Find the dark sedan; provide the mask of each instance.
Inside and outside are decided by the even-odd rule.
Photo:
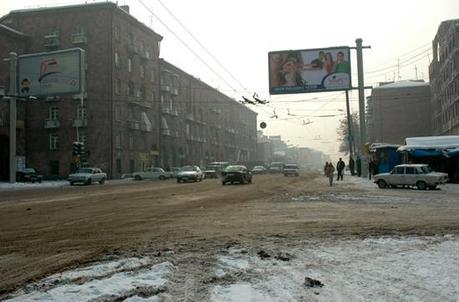
[[[227,183],[232,183],[232,184],[236,182],[243,184],[248,183],[252,183],[252,175],[250,171],[245,166],[241,165],[233,165],[226,167],[222,172],[222,184],[224,185]]]
[[[17,171],[16,175],[17,181],[22,182],[32,182],[32,183],[36,182],[41,183],[42,181],[43,176],[37,172],[34,168],[25,168],[25,169],[18,171]]]

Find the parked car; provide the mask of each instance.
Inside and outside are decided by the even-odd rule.
[[[299,168],[297,164],[285,164],[283,170],[284,177],[285,176],[299,176]]]
[[[169,178],[170,174],[166,172],[161,168],[156,167],[152,167],[150,168],[149,168],[144,171],[136,172],[132,173],[133,178],[136,180],[151,179],[155,179],[164,180]]]
[[[265,174],[267,173],[267,169],[263,166],[255,166],[251,171],[253,175],[258,174]]]
[[[245,167],[247,166],[239,165],[231,165],[227,167],[222,171],[222,185],[224,185],[229,182],[232,183],[237,182],[243,184],[248,183],[252,183],[252,175],[250,171]]]
[[[204,172],[205,178],[210,178],[208,179],[214,178],[218,178],[218,174],[216,170],[210,169],[206,169]]]
[[[198,166],[193,165],[189,165],[181,168],[179,172],[177,174],[177,183],[191,181],[201,181],[204,179],[204,175],[202,171]]]
[[[208,164],[207,163],[206,170],[215,170],[217,174],[221,174],[221,172],[230,164],[227,162],[212,162]]]
[[[431,169],[429,165],[425,164],[404,164],[395,166],[391,172],[387,173],[382,173],[374,175],[374,182],[377,184],[379,188],[394,187],[402,186],[403,187],[408,187],[415,186],[421,190],[425,190],[426,188],[435,189],[439,185],[446,183],[448,180],[448,174],[440,172],[436,172]]]
[[[282,162],[272,162],[269,167],[269,173],[274,174],[278,174],[282,173],[284,165]]]
[[[169,169],[170,170],[165,172],[169,174],[169,178],[176,178],[179,171],[180,171],[180,167],[172,167]]]
[[[42,181],[43,176],[37,172],[34,168],[25,168],[16,172],[16,181],[23,182],[32,182],[32,183],[36,182],[41,183]]]
[[[70,185],[74,185],[76,183],[80,183],[88,185],[94,182],[99,182],[100,184],[104,184],[104,183],[107,178],[107,177],[106,173],[102,172],[100,168],[89,167],[87,168],[82,168],[78,169],[75,173],[73,173],[68,176],[68,180],[70,183]]]

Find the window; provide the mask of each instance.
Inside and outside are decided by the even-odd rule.
[[[131,58],[128,58],[128,72],[132,72],[132,62]]]
[[[119,41],[120,37],[120,27],[117,25],[115,25],[114,28],[114,37],[116,41]]]
[[[54,121],[58,119],[59,117],[59,108],[58,108],[55,106],[50,106],[48,112],[48,119]]]
[[[414,167],[407,167],[406,170],[406,174],[417,174],[416,168]]]
[[[114,88],[115,94],[120,94],[121,90],[121,80],[119,79],[117,79],[115,85],[115,90]]]
[[[128,96],[134,96],[135,94],[134,83],[131,81],[129,81],[128,86]]]
[[[143,64],[142,66],[141,64],[139,67],[139,74],[141,78],[144,78],[145,73],[144,68]]]
[[[142,100],[145,100],[146,95],[145,88],[143,85],[140,87],[140,98],[142,98]]]
[[[59,144],[59,138],[57,134],[55,133],[50,133],[49,136],[49,150],[51,151],[58,150]]]
[[[151,82],[155,82],[155,72],[153,69],[151,72]]]
[[[115,66],[118,68],[120,67],[120,63],[119,56],[117,52],[115,52],[114,57],[115,62]]]
[[[122,173],[122,168],[121,159],[116,159],[116,167],[117,173]]]
[[[129,149],[133,150],[132,149],[134,148],[134,138],[131,134],[129,137]]]
[[[115,120],[117,121],[121,121],[121,108],[120,106],[116,106],[115,109]]]
[[[115,137],[115,147],[119,149],[121,148],[121,135],[119,134],[118,133]]]
[[[396,167],[393,172],[393,174],[404,174],[404,167]]]

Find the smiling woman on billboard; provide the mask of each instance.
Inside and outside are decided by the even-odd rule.
[[[349,54],[349,47],[338,47],[336,48],[330,48],[290,51],[282,51],[272,52],[268,53],[269,61],[270,93],[275,94],[303,93],[342,90],[351,89],[351,84]]]

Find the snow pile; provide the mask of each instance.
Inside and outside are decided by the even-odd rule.
[[[232,261],[222,258],[218,265],[221,270],[234,274],[238,266],[234,263],[240,261],[244,271],[239,271],[242,280],[227,284],[218,284],[210,289],[211,301],[373,301],[459,301],[459,253],[459,239],[448,237],[384,238],[323,243],[319,242],[311,242],[302,247],[298,246],[288,252],[296,256],[289,261],[280,261],[272,257],[263,259],[245,254],[233,255]],[[312,288],[305,285],[305,277],[319,280],[325,286]],[[232,266],[224,267],[229,261]],[[247,268],[244,263],[250,263]]]
[[[35,189],[42,188],[47,188],[58,187],[69,186],[69,185],[68,181],[64,181],[60,180],[61,181],[42,181],[42,183],[34,182],[36,183],[26,182],[20,182],[12,183],[4,182],[0,182],[0,191],[13,190]]]
[[[154,294],[162,286],[167,282],[166,277],[173,271],[174,267],[170,262],[166,262],[154,265],[149,264],[150,261],[148,257],[139,259],[129,258],[129,259],[102,264],[98,264],[73,271],[68,271],[61,274],[57,274],[45,279],[39,283],[28,286],[35,289],[29,292],[27,288],[13,295],[14,297],[5,301],[74,301],[117,300],[125,298],[130,298],[126,301],[135,302],[155,302],[159,301]],[[152,293],[150,297],[143,298],[138,295],[140,290],[145,296],[145,292]]]

